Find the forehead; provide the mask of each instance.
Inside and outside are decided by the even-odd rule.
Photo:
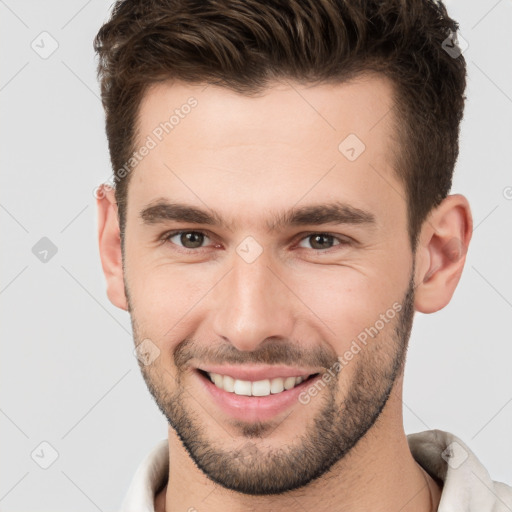
[[[257,95],[242,95],[224,87],[163,82],[149,88],[140,104],[136,150],[145,146],[152,147],[137,164],[129,189],[129,197],[140,207],[158,197],[166,196],[196,203],[225,205],[237,208],[242,215],[255,208],[275,210],[274,204],[293,206],[298,202],[328,198],[346,202],[366,210],[379,195],[382,209],[387,201],[397,201],[396,193],[402,189],[393,172],[395,143],[392,123],[393,89],[391,83],[383,76],[370,74],[342,84],[305,85],[293,82],[274,83]]]
[[[390,130],[391,110],[393,103],[393,84],[388,78],[380,74],[369,72],[346,82],[329,84],[309,85],[290,81],[274,82],[260,92],[249,95],[240,94],[230,89],[213,85],[196,85],[180,82],[160,82],[149,87],[141,101],[137,126],[139,135],[138,144],[144,143],[141,137],[163,128],[163,137],[171,139],[193,136],[192,141],[200,138],[202,146],[211,145],[217,147],[228,144],[250,144],[254,141],[274,140],[294,142],[301,138],[312,143],[321,140],[331,143],[335,143],[349,133],[354,133],[362,140],[376,146],[375,142]],[[227,132],[231,137],[228,142],[224,137]],[[160,127],[170,121],[171,126]],[[192,121],[183,122],[188,117]]]

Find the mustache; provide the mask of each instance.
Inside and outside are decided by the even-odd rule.
[[[191,361],[215,365],[228,364],[261,364],[276,365],[321,367],[327,369],[332,368],[338,361],[337,354],[323,346],[307,349],[300,346],[296,343],[274,339],[265,340],[258,349],[251,351],[240,351],[230,343],[212,343],[206,344],[196,342],[190,338],[184,340],[178,344],[173,356],[176,367],[181,370],[189,366]]]

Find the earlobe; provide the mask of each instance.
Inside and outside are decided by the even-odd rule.
[[[107,295],[110,301],[116,306],[124,310],[128,310],[124,284],[120,233],[114,189],[106,185],[101,185],[97,194],[98,228],[98,237],[100,256],[101,262],[107,285]]]
[[[424,313],[433,313],[445,307],[451,299],[461,276],[464,267],[467,250],[472,236],[473,224],[470,207],[466,198],[459,194],[449,196],[435,209],[424,223],[417,252],[421,262],[419,266],[418,283],[415,298],[415,310]]]

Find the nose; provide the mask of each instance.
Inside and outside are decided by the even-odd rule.
[[[270,259],[266,257],[265,252],[250,264],[237,255],[234,256],[232,269],[217,286],[213,295],[213,323],[215,334],[219,337],[229,342],[240,351],[254,351],[267,339],[276,337],[286,339],[292,339],[292,334],[294,314],[293,308],[297,306],[290,291],[282,278],[272,266]]]

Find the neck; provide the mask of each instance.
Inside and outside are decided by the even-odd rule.
[[[378,420],[349,453],[326,474],[302,488],[282,495],[260,496],[248,496],[225,489],[211,481],[195,466],[173,430],[169,427],[169,441],[170,463],[168,484],[159,495],[155,503],[155,512],[185,510],[206,509],[212,512],[222,511],[226,512],[253,509],[261,511],[296,511],[299,503],[301,509],[328,509],[334,512],[363,512],[370,510],[377,512],[396,510],[403,512],[431,512],[437,510],[441,492],[437,484],[412,457],[403,427],[402,410],[402,377],[396,383],[389,399]]]

